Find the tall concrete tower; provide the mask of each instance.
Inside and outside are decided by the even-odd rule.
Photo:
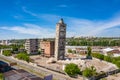
[[[65,53],[65,49],[66,37],[66,25],[63,20],[62,18],[57,24],[56,27],[56,33],[55,46],[55,56],[56,60],[64,60]]]

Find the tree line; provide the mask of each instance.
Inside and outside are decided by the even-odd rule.
[[[25,50],[19,50],[21,49],[25,49],[23,47],[25,46],[21,45],[17,45],[14,44],[10,45],[0,45],[0,49],[12,48],[12,50],[3,50],[3,53],[1,53],[5,56],[10,56],[14,55],[16,59],[17,58],[21,60],[23,60],[27,62],[30,62],[31,60],[29,56]]]
[[[120,39],[71,39],[67,40],[67,45],[74,46],[120,46]]]

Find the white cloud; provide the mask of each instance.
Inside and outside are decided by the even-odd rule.
[[[71,36],[69,35],[76,36],[119,36],[119,31],[115,29],[115,28],[120,26],[120,17],[117,16],[112,18],[111,19],[99,21],[89,20],[85,19],[81,19],[69,17],[64,17],[65,21],[67,24],[67,29],[68,33],[67,31],[67,36]],[[106,33],[107,32],[109,33]],[[112,32],[114,33],[111,33]],[[106,34],[103,34],[104,33]]]
[[[24,24],[23,26],[19,26],[7,27],[1,27],[0,29],[13,31],[19,33],[23,34],[24,37],[24,34],[35,35],[33,36],[42,37],[54,37],[54,34],[55,30],[50,28],[45,28],[37,25],[31,24]]]
[[[96,21],[98,20],[94,21],[95,20],[82,19],[70,17],[62,16],[64,18],[65,22],[67,25],[67,36],[120,36],[119,34],[120,28],[119,29],[120,23],[120,19],[119,15],[116,16],[110,19],[106,20]],[[19,26],[7,27],[2,27],[4,30],[8,30],[15,31],[19,33],[26,34],[34,35],[42,37],[54,37],[55,35],[55,26],[57,25],[53,25],[51,29],[50,27],[44,28],[44,26],[40,26],[33,24],[24,24],[23,26]],[[49,14],[37,14],[33,13],[30,11],[29,11],[25,9],[27,8],[23,7],[24,12],[25,12],[39,19],[43,20],[43,19],[54,24],[56,24],[61,17],[61,16]],[[48,25],[50,24],[45,23]]]
[[[116,35],[116,33],[120,33],[116,31],[115,33],[109,33],[115,30],[114,29],[115,27],[120,26],[120,18],[117,14],[117,16],[107,20],[98,21],[83,19],[76,18],[63,16],[63,17],[65,21],[66,24],[67,22],[67,27],[68,33],[67,31],[67,36],[71,36],[69,35],[74,36],[99,36],[99,35],[103,36],[107,35],[111,36],[111,35],[115,34],[114,36],[118,36],[120,35]],[[37,15],[40,17],[44,19],[45,20],[56,23],[61,17],[62,16],[53,15],[49,14],[46,14],[42,15]],[[112,30],[108,31],[110,32],[106,34],[101,33],[104,32],[105,32],[106,29],[110,29],[110,28],[114,28]]]
[[[30,11],[25,8],[27,7],[22,7],[22,10],[26,13],[37,18],[46,20],[52,22],[58,20],[60,17],[61,19],[61,16],[49,14],[37,14]]]
[[[80,19],[69,17],[64,17],[65,23],[67,23],[67,36],[70,36],[68,37],[73,36],[119,36],[119,32],[120,28],[117,26],[120,26],[120,19],[119,17],[115,17],[111,19],[102,21],[95,21],[84,19]],[[35,36],[44,37],[54,37],[55,35],[55,26],[56,26],[55,24],[53,29],[53,26],[51,29],[50,27],[48,28],[49,27],[44,28],[44,26],[40,26],[32,24],[24,24],[23,26],[19,26],[7,27],[2,27],[2,29],[7,30],[9,30],[24,34],[37,35]],[[42,18],[47,20],[49,21],[51,20],[46,17],[50,17],[49,18],[51,17],[52,22],[53,20],[52,24],[53,22],[54,24],[58,22],[57,18],[61,16],[53,15],[49,15],[48,13],[45,17],[45,15],[40,17],[42,17]]]
[[[32,12],[27,10],[26,7],[23,6],[22,9],[24,12],[29,14],[33,16],[37,16],[37,14],[33,13]]]

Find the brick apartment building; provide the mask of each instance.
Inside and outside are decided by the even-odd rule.
[[[54,41],[40,41],[40,48],[43,52],[43,56],[47,57],[51,57],[54,56]]]

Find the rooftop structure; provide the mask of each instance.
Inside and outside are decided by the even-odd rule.
[[[109,52],[115,49],[110,48],[106,48],[102,50],[105,52]]]

